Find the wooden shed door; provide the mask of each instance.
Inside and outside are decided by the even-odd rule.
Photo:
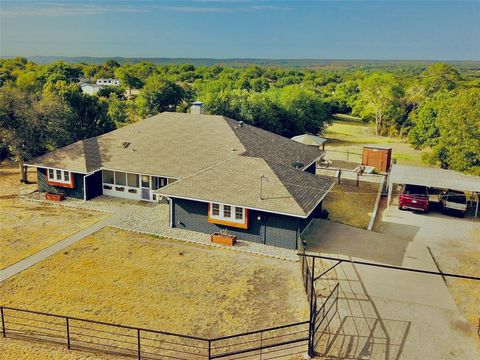
[[[383,160],[384,156],[383,152],[379,151],[369,151],[367,157],[367,163],[369,166],[373,166],[379,170],[383,170]]]

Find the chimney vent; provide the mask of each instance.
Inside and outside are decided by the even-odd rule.
[[[204,114],[204,103],[199,101],[194,101],[191,107],[191,113],[194,114]]]

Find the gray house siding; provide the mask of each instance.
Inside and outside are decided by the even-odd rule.
[[[37,168],[38,190],[41,192],[50,192],[54,193],[63,194],[66,196],[82,199],[84,198],[84,191],[83,187],[84,181],[84,175],[82,174],[72,173],[72,176],[74,176],[75,188],[66,188],[57,186],[49,185],[47,182],[46,168]]]
[[[100,195],[102,195],[103,191],[102,186],[102,171],[98,171],[94,173],[85,177],[86,185],[86,199],[88,200]]]
[[[310,166],[305,169],[304,170],[304,171],[312,174],[316,174],[316,160],[315,162],[310,165]]]
[[[208,204],[202,202],[172,198],[172,226],[210,234],[216,232],[226,229],[228,233],[237,236],[238,239],[260,243],[290,249],[296,249],[297,245],[297,230],[302,230],[310,220],[253,210],[249,210],[249,229],[244,229],[214,224],[208,222]]]

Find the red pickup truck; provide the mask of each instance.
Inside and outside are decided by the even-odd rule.
[[[406,184],[402,186],[401,192],[399,198],[399,210],[407,209],[411,210],[427,212],[429,207],[429,201],[428,190],[426,186],[422,186]]]

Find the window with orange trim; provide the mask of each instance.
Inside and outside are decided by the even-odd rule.
[[[51,185],[63,187],[73,188],[74,186],[73,179],[74,179],[71,173],[71,172],[64,170],[52,168],[48,168],[47,171],[47,183]]]
[[[216,203],[210,203],[208,213],[208,221],[212,223],[229,226],[243,228],[245,229],[248,228],[248,209],[241,207],[231,205]]]

